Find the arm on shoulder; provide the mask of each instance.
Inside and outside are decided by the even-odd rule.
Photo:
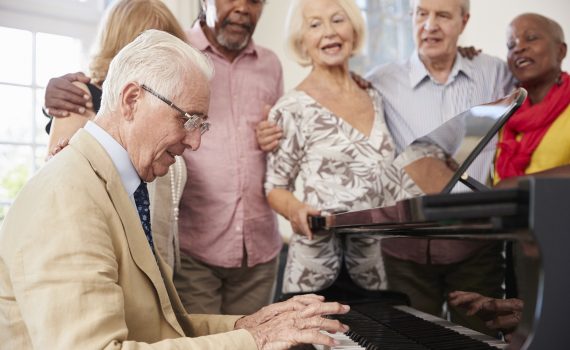
[[[67,118],[53,118],[49,136],[48,147],[48,153],[51,154],[52,150],[56,149],[60,141],[65,141],[70,139],[74,135],[76,131],[85,126],[88,120],[92,120],[95,116],[95,112],[91,109],[86,111],[83,115],[71,112]],[[90,95],[89,90],[85,84],[77,81],[72,83],[86,92],[86,94]]]

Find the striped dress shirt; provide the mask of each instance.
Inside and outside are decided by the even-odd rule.
[[[439,84],[429,73],[415,51],[408,60],[402,63],[390,63],[375,69],[367,77],[383,95],[386,119],[399,153],[416,139],[422,137],[450,119],[473,106],[494,101],[508,94],[514,88],[514,80],[505,62],[497,58],[482,54],[470,60],[457,55],[447,82]],[[425,263],[430,259],[433,264],[447,264],[462,261],[480,248],[480,243],[439,240],[431,242],[429,258],[427,254],[428,248],[428,240],[405,240],[396,239],[384,241],[384,252],[401,259]],[[492,141],[469,169],[470,175],[484,183],[490,174],[495,145]]]

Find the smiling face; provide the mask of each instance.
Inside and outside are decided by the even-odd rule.
[[[509,26],[507,33],[507,40],[508,54],[507,59],[509,67],[514,76],[525,86],[532,85],[543,81],[552,82],[556,80],[561,70],[561,63],[566,54],[566,47],[561,36],[554,24],[544,17],[535,15],[527,14],[529,15],[522,15],[514,19]]]
[[[347,65],[354,49],[355,35],[355,30],[345,11],[335,0],[313,0],[307,1],[303,9],[303,27],[302,46],[308,57],[311,59],[313,66],[322,66],[326,67],[343,66]]]
[[[199,129],[188,131],[184,128],[185,121],[179,112],[143,89],[136,83],[123,93],[128,99],[130,95],[134,101],[133,114],[125,146],[140,177],[147,182],[153,181],[157,177],[163,176],[168,172],[168,168],[175,162],[175,156],[183,153],[186,148],[196,150],[200,147],[201,137]],[[168,98],[176,105],[190,114],[198,114],[207,115],[209,103],[209,89],[207,79],[201,73],[192,74],[192,79],[186,79],[181,85],[181,90],[178,96]]]
[[[463,13],[460,0],[414,0],[413,17],[413,22],[414,38],[415,44],[421,58],[429,60],[454,59],[456,55],[458,38],[463,31],[469,18],[469,14]]]
[[[222,50],[235,51],[240,51],[247,46],[252,36],[263,9],[264,0],[203,0],[202,5],[206,15],[206,22],[207,30],[214,40],[213,44],[222,48]]]

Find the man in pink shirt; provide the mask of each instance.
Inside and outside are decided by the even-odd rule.
[[[282,69],[277,56],[267,49],[254,44],[251,37],[263,9],[264,1],[258,0],[202,0],[202,12],[195,24],[187,33],[190,44],[208,55],[214,63],[215,74],[211,82],[211,100],[209,115],[212,126],[207,138],[203,139],[199,152],[184,152],[188,172],[188,181],[184,189],[180,205],[179,230],[181,265],[174,277],[177,289],[186,307],[196,313],[247,314],[269,303],[277,270],[277,257],[281,247],[281,239],[277,229],[276,216],[268,205],[263,190],[265,170],[265,154],[256,143],[255,126],[265,118],[264,107],[273,105],[283,93]]]
[[[210,84],[211,93],[209,119],[212,125],[207,138],[203,138],[199,152],[186,151],[183,156],[187,167],[187,181],[184,188],[179,207],[179,232],[180,262],[175,264],[174,279],[177,290],[187,310],[193,313],[218,314],[250,314],[270,303],[278,264],[278,255],[282,244],[275,215],[267,203],[263,189],[265,173],[265,154],[258,146],[255,133],[255,126],[267,117],[265,107],[272,106],[283,93],[283,81],[281,65],[276,55],[268,49],[255,45],[251,38],[264,6],[264,0],[201,0],[202,12],[192,28],[187,32],[189,43],[209,56],[214,64],[215,72]],[[74,89],[69,80],[85,79],[75,73],[50,80],[46,92],[46,105],[55,116],[63,116],[62,107],[74,101],[69,91]]]

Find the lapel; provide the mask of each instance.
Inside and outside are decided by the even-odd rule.
[[[159,298],[163,315],[169,324],[183,337],[184,333],[174,314],[168,292],[162,275],[154,255],[150,249],[137,212],[122,183],[119,175],[111,159],[102,146],[84,129],[80,129],[70,141],[70,145],[85,157],[90,163],[92,168],[105,183],[107,192],[123,225],[125,235],[132,258],[137,267],[149,278]]]

